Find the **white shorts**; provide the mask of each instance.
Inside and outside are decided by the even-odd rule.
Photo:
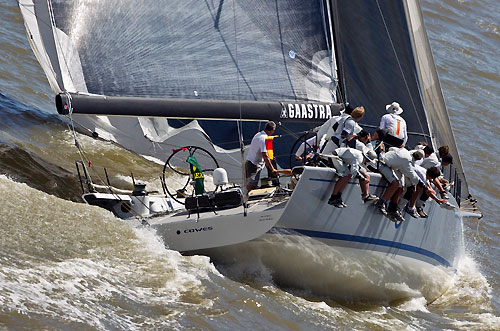
[[[354,164],[350,164],[346,162],[341,158],[337,156],[331,156],[329,157],[332,162],[335,169],[338,175],[338,176],[342,177],[346,176],[350,174],[354,177],[361,177],[366,180],[368,174],[366,169],[360,166],[356,163]]]
[[[336,171],[338,176],[341,177],[347,176],[350,172],[350,171],[346,163],[339,157],[335,155],[333,155],[328,157],[332,163],[334,168]]]
[[[395,180],[399,180],[399,187],[405,187],[405,178],[401,172],[399,170],[395,170],[383,164],[379,164],[379,170],[380,172],[385,178],[389,183],[391,183]]]

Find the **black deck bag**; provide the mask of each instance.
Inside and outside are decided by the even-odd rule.
[[[186,197],[185,202],[185,207],[188,211],[192,211],[209,209],[213,209],[214,207],[213,197],[212,197],[205,193],[202,194],[188,197]]]
[[[240,188],[232,188],[227,190],[215,193],[214,200],[216,208],[227,208],[236,207],[242,205],[243,201],[243,196]]]

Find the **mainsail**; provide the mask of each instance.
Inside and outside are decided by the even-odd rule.
[[[280,114],[282,110],[289,111],[282,101],[291,104],[292,115],[303,117],[304,112],[318,116],[317,120],[324,121],[326,116],[320,116],[321,107],[336,104],[337,75],[329,1],[280,0],[276,1],[226,1],[222,0],[156,1],[111,0],[105,1],[19,0],[20,6],[34,51],[43,67],[53,90],[73,106],[76,114],[79,109],[77,97],[106,95],[108,102],[123,97],[152,99],[173,100],[178,116],[170,116],[183,119],[186,106],[194,103],[203,112],[199,118],[217,118],[217,101],[222,105],[231,105],[230,114],[235,119],[240,119],[241,105],[247,103],[268,104]],[[172,136],[183,130],[189,130],[190,144],[207,143],[207,134],[215,144],[225,149],[238,147],[237,124],[207,121],[191,124],[159,118],[92,117],[86,116],[75,120],[90,131],[143,155],[165,158],[167,146],[179,144]],[[248,124],[247,140],[258,130],[258,124]],[[265,106],[259,119],[266,121],[271,115]],[[312,102],[317,109],[316,113],[306,107]],[[135,116],[145,116],[141,109],[137,109]],[[152,110],[147,104],[142,109]],[[293,127],[304,129],[305,125]],[[110,111],[109,103],[104,107]]]

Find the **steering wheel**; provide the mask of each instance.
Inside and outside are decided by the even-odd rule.
[[[163,170],[163,177],[162,177],[166,192],[171,198],[180,203],[185,204],[178,196],[178,192],[186,196],[190,196],[194,194],[194,187],[188,193],[188,185],[192,182],[191,165],[187,162],[188,156],[194,156],[197,160],[206,181],[209,186],[213,176],[211,176],[214,170],[219,167],[218,163],[214,156],[207,150],[201,147],[195,146],[187,146],[176,149],[173,149],[172,153],[166,161]]]
[[[289,164],[289,168],[293,168],[294,166],[294,162],[300,162],[301,165],[305,165],[306,161],[304,158],[302,161],[296,161],[295,158],[295,150],[296,150],[300,144],[305,143],[305,155],[308,155],[307,151],[310,150],[315,151],[317,145],[312,145],[308,143],[307,142],[308,137],[307,136],[312,132],[306,132],[302,134],[302,135],[298,137],[292,146],[290,153]],[[315,132],[314,135],[316,135]]]

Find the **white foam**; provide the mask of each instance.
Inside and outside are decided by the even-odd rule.
[[[10,193],[0,206],[0,219],[4,227],[0,230],[3,238],[2,244],[4,261],[0,265],[0,305],[5,309],[29,315],[52,316],[59,320],[78,322],[97,328],[139,329],[145,325],[152,325],[162,329],[169,329],[178,327],[175,317],[184,313],[193,302],[204,307],[213,306],[212,299],[202,297],[210,280],[221,277],[207,257],[196,256],[184,257],[177,252],[166,249],[160,238],[149,228],[133,229],[104,209],[64,200],[48,195],[0,175],[0,191]],[[162,319],[147,314],[151,306],[161,310],[168,309],[168,318]]]
[[[491,288],[486,278],[480,273],[474,260],[469,255],[463,255],[459,263],[456,276],[453,280],[453,283],[443,295],[434,302],[433,305],[443,307],[456,305],[461,306],[465,305],[473,307],[478,310],[484,309],[489,310],[491,302]]]
[[[413,266],[377,253],[341,248],[330,247],[308,237],[272,234],[250,242],[231,247],[211,250],[210,256],[223,265],[222,270],[231,277],[245,281],[249,280],[255,283],[272,285],[276,284],[342,301],[355,303],[372,302],[387,304],[401,299],[424,298],[428,301],[435,299],[449,286],[450,271],[438,266],[431,266],[414,262]]]

